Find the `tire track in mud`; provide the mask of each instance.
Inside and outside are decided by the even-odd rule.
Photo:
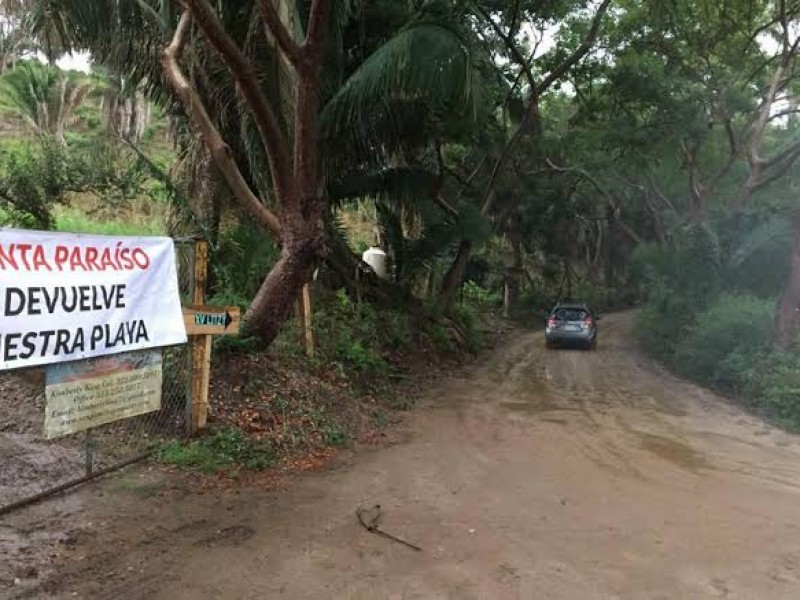
[[[559,426],[568,429],[570,443],[586,458],[612,473],[648,480],[652,460],[664,461],[687,476],[713,476],[713,472],[737,474],[750,480],[800,490],[800,464],[795,463],[796,452],[781,452],[780,447],[797,446],[797,440],[768,427],[711,394],[657,370],[639,355],[630,335],[631,314],[610,315],[603,321],[598,351],[546,350],[542,334],[526,336],[515,341],[494,366],[493,383],[499,385],[491,394],[514,419],[532,422],[534,427]],[[756,453],[782,454],[792,463],[778,466],[759,461],[754,469],[751,462],[727,457],[725,448],[747,446]],[[766,432],[774,441],[759,439],[753,431],[754,427]],[[738,414],[740,427],[730,431],[730,417]],[[714,431],[722,420],[724,431]]]
[[[598,352],[546,351],[541,333],[516,334],[469,374],[432,386],[428,397],[403,426],[402,441],[353,456],[327,472],[299,478],[278,494],[236,489],[218,500],[207,494],[187,494],[178,506],[125,504],[132,516],[115,523],[115,533],[88,538],[72,551],[78,558],[61,581],[63,593],[43,597],[79,597],[180,600],[227,598],[485,598],[622,599],[707,598],[796,600],[800,573],[800,450],[798,438],[777,432],[721,400],[652,366],[630,343],[630,314],[604,318]],[[378,504],[386,508],[387,529],[425,549],[421,555],[365,532],[353,515],[356,506]]]

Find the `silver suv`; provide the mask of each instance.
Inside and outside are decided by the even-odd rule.
[[[559,303],[553,309],[547,319],[545,332],[546,346],[549,349],[559,345],[575,345],[588,350],[597,350],[597,323],[598,318],[586,303]]]

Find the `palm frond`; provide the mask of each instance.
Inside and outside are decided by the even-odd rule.
[[[476,76],[470,48],[461,32],[447,23],[422,19],[410,24],[372,54],[346,82],[324,107],[320,119],[325,155],[333,165],[344,156],[347,161],[374,160],[375,156],[387,156],[408,146],[422,143],[456,123],[463,129],[465,120],[475,114],[477,98]]]
[[[92,81],[81,74],[66,72],[45,65],[35,60],[20,62],[15,68],[0,77],[0,100],[18,116],[24,120],[39,134],[58,134],[76,118],[75,111],[92,89]]]

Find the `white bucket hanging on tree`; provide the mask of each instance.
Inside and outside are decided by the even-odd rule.
[[[382,249],[375,247],[371,247],[362,253],[362,260],[370,266],[380,278],[386,279],[388,276],[388,256]]]

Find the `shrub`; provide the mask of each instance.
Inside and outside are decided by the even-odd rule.
[[[319,358],[326,361],[333,360],[359,372],[386,372],[390,369],[381,354],[381,347],[391,342],[403,342],[411,340],[402,330],[408,321],[398,315],[386,319],[388,312],[380,312],[371,304],[353,302],[344,291],[339,291],[320,306],[314,315],[315,337],[317,341]]]
[[[678,231],[671,247],[645,243],[634,252],[632,271],[643,292],[646,302],[637,322],[636,333],[644,348],[663,360],[673,364],[678,346],[686,335],[691,335],[696,313],[706,310],[710,300],[717,295],[720,283],[720,248],[715,234],[706,225],[692,224]]]
[[[501,306],[503,301],[500,293],[481,287],[478,283],[471,281],[464,282],[462,293],[464,302],[473,306],[478,310],[489,311],[496,309]]]
[[[754,405],[768,416],[776,420],[780,425],[796,429],[800,426],[800,357],[796,354],[782,354],[772,353],[764,357],[759,363],[759,368],[752,372],[748,391]]]
[[[757,358],[743,366],[738,378],[742,382],[741,399],[747,406],[771,420],[780,426],[793,429],[800,429],[800,352],[790,353],[767,351],[761,353]]]
[[[0,154],[3,169],[0,173],[0,225],[10,225],[26,228],[49,229],[53,226],[52,210],[55,204],[65,202],[65,194],[70,186],[70,170],[66,149],[52,140],[45,139],[41,142],[3,148]]]
[[[454,320],[460,327],[465,339],[463,340],[469,352],[476,353],[483,347],[484,341],[484,334],[480,327],[479,318],[477,312],[470,306],[465,305],[453,308],[453,316]]]
[[[766,349],[771,335],[771,327],[763,325],[771,323],[773,303],[747,295],[725,295],[703,312],[699,313],[678,344],[675,354],[675,365],[679,372],[697,380],[730,389],[738,389],[741,384],[740,376],[742,369],[753,362],[758,355]]]

